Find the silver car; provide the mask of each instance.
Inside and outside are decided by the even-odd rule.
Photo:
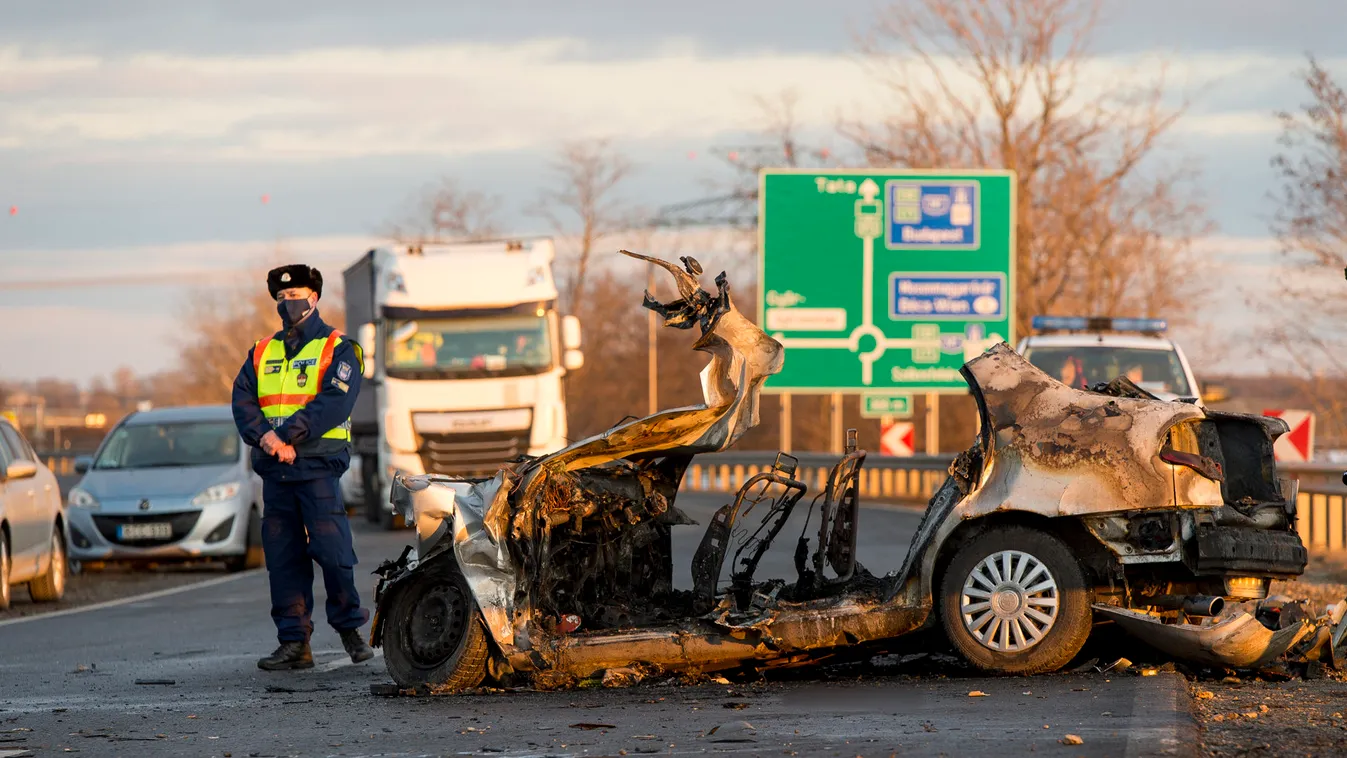
[[[77,459],[76,468],[84,477],[68,494],[71,557],[78,561],[161,562],[180,560],[221,560],[234,572],[263,565],[261,538],[261,481],[251,470],[248,450],[239,437],[228,405],[154,409],[129,415],[111,430],[93,457]]]
[[[10,607],[12,585],[28,583],[30,596],[36,601],[57,601],[64,596],[67,565],[64,512],[56,479],[19,432],[5,420],[0,419],[0,610]]]

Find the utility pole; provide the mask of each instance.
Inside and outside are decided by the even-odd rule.
[[[657,314],[652,310],[647,310],[648,332],[648,415],[653,415],[658,412],[658,378],[657,343],[658,335]],[[656,296],[656,286],[655,266],[651,263],[648,267],[648,277],[647,290],[652,297]]]

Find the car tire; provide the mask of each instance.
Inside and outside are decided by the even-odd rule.
[[[442,689],[457,690],[475,687],[485,679],[488,653],[486,633],[477,605],[457,565],[451,560],[441,560],[419,571],[389,599],[387,612],[382,623],[382,641],[386,666],[395,683],[405,688],[427,685]]]
[[[11,604],[12,589],[10,585],[11,563],[7,535],[0,530],[0,610],[7,610]]]
[[[231,572],[237,572],[260,568],[265,565],[264,551],[262,543],[262,520],[256,508],[250,508],[247,530],[245,552],[238,556],[232,556],[226,560],[226,569]]]
[[[63,536],[60,529],[55,529],[52,535],[52,556],[48,573],[29,582],[29,591],[32,599],[37,602],[55,602],[63,599],[68,576],[68,561]]]
[[[1055,671],[1068,663],[1084,646],[1092,627],[1091,593],[1079,563],[1064,542],[1047,533],[1018,525],[987,531],[956,550],[940,581],[940,618],[949,640],[964,658],[978,668],[993,673],[1026,675]]]

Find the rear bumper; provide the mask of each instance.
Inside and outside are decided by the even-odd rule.
[[[1191,558],[1193,571],[1199,575],[1211,575],[1300,576],[1308,563],[1308,553],[1297,533],[1253,528],[1203,525],[1198,527],[1193,539]]]

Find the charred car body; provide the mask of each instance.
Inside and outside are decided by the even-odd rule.
[[[674,277],[680,297],[670,304],[644,299],[672,327],[701,330],[694,348],[712,355],[701,375],[705,403],[633,420],[547,456],[521,459],[489,479],[458,479],[434,475],[399,477],[391,497],[417,531],[417,542],[380,567],[372,638],[398,685],[456,689],[516,675],[541,686],[561,686],[595,676],[622,683],[656,672],[668,673],[787,667],[903,649],[910,632],[938,624],[968,661],[991,672],[1030,673],[1059,669],[1080,650],[1096,620],[1110,619],[1173,654],[1230,665],[1258,664],[1299,644],[1304,655],[1330,656],[1340,651],[1342,619],[1254,619],[1252,604],[1266,597],[1270,579],[1302,574],[1307,554],[1294,528],[1295,483],[1277,477],[1271,444],[1287,428],[1280,420],[1208,411],[1187,403],[1159,401],[1123,379],[1086,393],[1059,384],[1002,343],[961,369],[980,407],[981,427],[975,444],[959,456],[926,510],[899,572],[876,578],[857,563],[858,481],[866,456],[850,438],[823,491],[811,497],[788,455],[749,479],[711,521],[692,560],[693,589],[674,589],[671,529],[692,522],[676,506],[679,484],[694,455],[727,449],[758,421],[758,388],[782,366],[783,349],[734,307],[723,272],[713,294],[699,287],[697,261],[683,258],[684,267],[628,253],[665,267]],[[755,577],[759,561],[797,507],[808,508],[812,529],[793,544],[795,581]]]

